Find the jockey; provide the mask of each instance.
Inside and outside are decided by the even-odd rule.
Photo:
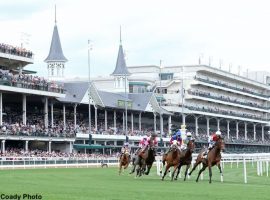
[[[142,148],[142,152],[144,153],[146,149],[146,148],[150,145],[151,139],[155,148],[158,144],[157,137],[156,139],[157,135],[154,133],[152,133],[150,137],[148,137],[146,141],[146,145]]]
[[[130,154],[131,148],[129,142],[125,142],[121,149],[121,154],[120,159],[124,153],[127,152],[128,152],[130,158]]]
[[[171,150],[173,145],[177,145],[180,150],[181,143],[182,145],[182,140],[181,133],[180,129],[176,131],[172,136],[170,140],[171,147],[170,145],[170,147],[165,154],[168,154]]]
[[[121,149],[121,154],[123,154],[127,151],[129,154],[130,150],[130,146],[128,142],[125,142]]]
[[[216,140],[217,142],[220,137],[221,137],[221,133],[222,132],[218,131],[217,132],[210,136],[208,140],[208,146],[209,144],[208,149],[211,150],[213,148],[216,142]]]
[[[138,150],[145,149],[146,145],[147,147],[148,141],[147,143],[148,137],[147,135],[144,135],[140,141],[139,143],[139,147],[136,151],[135,154],[136,154],[140,151]]]
[[[208,153],[215,145],[215,144],[221,136],[221,132],[219,131],[216,132],[210,136],[209,135],[208,142],[208,148],[206,152],[204,152],[203,156],[208,155]]]
[[[181,132],[179,129],[178,131],[174,133],[174,136],[173,134],[170,140],[170,144],[172,145],[175,140],[177,142],[175,143],[179,146],[181,146],[182,141]]]
[[[144,135],[140,141],[139,144],[139,146],[142,150],[143,147],[147,146],[148,142],[147,143],[148,138],[147,135]]]
[[[191,132],[187,132],[185,137],[183,138],[181,146],[181,150],[185,150],[187,148],[187,144],[188,144],[191,139],[192,141],[192,136]]]

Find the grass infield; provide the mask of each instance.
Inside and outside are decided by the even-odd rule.
[[[231,170],[230,165],[226,165],[224,171],[224,182],[220,183],[220,176],[216,167],[213,168],[213,180],[212,184],[208,184],[208,172],[204,172],[204,179],[196,183],[195,179],[198,171],[196,170],[189,179],[184,183],[182,178],[177,181],[171,182],[169,176],[162,182],[156,174],[156,167],[152,168],[150,175],[135,179],[133,175],[128,174],[129,170],[124,172],[120,177],[118,174],[118,169],[113,167],[105,168],[85,168],[41,169],[1,170],[0,173],[1,180],[0,185],[0,194],[11,195],[21,195],[26,194],[35,195],[37,194],[42,195],[42,199],[47,200],[65,200],[69,199],[76,200],[142,200],[166,200],[177,199],[200,200],[211,200],[209,199],[222,200],[224,199],[229,200],[263,200],[270,199],[270,178],[265,175],[261,177],[256,176],[256,166],[252,167],[251,164],[247,164],[248,184],[243,184],[243,169],[241,165],[237,169],[235,164]]]

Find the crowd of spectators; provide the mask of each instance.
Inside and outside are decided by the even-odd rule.
[[[1,157],[11,158],[14,157],[30,157],[49,158],[91,158],[95,159],[102,158],[116,157],[119,155],[115,154],[117,153],[109,155],[97,153],[69,153],[57,151],[48,152],[48,151],[36,149],[26,151],[25,149],[19,148],[7,148],[5,151],[5,153],[1,152]]]
[[[241,112],[229,110],[224,108],[223,109],[219,107],[215,107],[201,106],[202,107],[197,106],[185,105],[185,107],[191,110],[206,112],[215,113],[217,114],[228,115],[239,117],[253,119],[265,121],[266,119],[261,116],[262,115],[247,113]]]
[[[13,71],[8,70],[4,70],[0,69],[0,84],[5,85],[16,87],[23,88],[38,90],[48,91],[53,92],[63,93],[63,86],[54,82],[49,82],[45,79],[42,77],[24,74],[15,74],[11,72]]]
[[[31,58],[33,57],[33,53],[31,51],[27,50],[24,48],[14,46],[2,43],[0,45],[0,52],[8,54],[17,55],[15,56],[20,56],[24,57]]]
[[[189,94],[204,97],[210,98],[218,100],[227,101],[233,103],[235,103],[248,106],[264,109],[269,109],[269,107],[265,107],[256,103],[249,101],[240,101],[239,98],[232,98],[228,96],[226,96],[219,94],[219,95],[212,93],[199,90],[192,90],[190,89],[187,91],[188,93]]]
[[[263,91],[256,91],[254,88],[253,90],[250,88],[245,87],[238,84],[235,86],[230,83],[226,83],[228,82],[218,80],[210,79],[207,77],[201,76],[202,75],[198,76],[193,77],[197,80],[212,84],[219,86],[224,87],[231,89],[236,90],[247,93],[259,96],[268,98],[270,95],[266,95],[261,92]]]
[[[62,120],[62,116],[56,115],[54,117],[54,123],[52,127],[50,120],[47,130],[45,127],[43,115],[37,114],[29,114],[27,117],[27,124],[23,126],[22,120],[22,116],[15,112],[10,111],[8,117],[4,115],[3,118],[3,124],[0,128],[0,135],[21,136],[51,137],[66,138],[72,138],[76,137],[76,133],[82,133],[89,134],[88,125],[88,119],[81,116],[77,116],[77,122],[76,127],[74,123],[74,119],[72,114],[66,116],[66,125],[64,130],[64,124]],[[256,139],[255,141],[252,134],[248,134],[247,140],[243,137],[243,133],[239,134],[239,138],[236,140],[236,132],[235,128],[231,127],[230,130],[230,138],[228,139],[226,138],[227,134],[227,130],[221,130],[223,134],[228,142],[237,143],[239,142],[244,143],[269,144],[270,140],[268,139],[270,138],[267,132],[265,132],[264,143],[261,137],[261,133],[257,132]],[[105,128],[104,119],[98,120],[97,129],[95,128],[95,124],[92,118],[92,123],[91,132],[95,134],[112,135],[125,135],[125,129],[123,129],[123,123],[119,123],[118,120],[115,129],[111,120],[108,124],[108,128],[106,131]],[[154,131],[152,125],[142,124],[141,132],[138,129],[138,124],[134,125],[134,129],[133,132],[128,124],[127,135],[130,136],[139,136],[150,135]],[[207,136],[206,125],[200,124],[198,130],[199,136],[196,137],[200,141],[206,141],[207,143],[208,138]],[[195,126],[194,123],[187,123],[187,130],[192,132],[194,137],[195,137]],[[166,129],[167,125],[164,125],[163,138],[168,138],[170,137],[168,129]],[[215,130],[216,127],[210,127],[211,130]],[[248,133],[253,133],[253,130],[249,130]],[[160,132],[158,129],[157,131],[158,135]]]
[[[19,116],[15,113],[9,112],[9,117],[4,116],[3,121],[3,123],[0,130],[0,134],[4,135],[19,136],[27,136],[48,137],[66,137],[70,138],[75,137],[76,131],[75,127],[74,126],[73,120],[69,119],[67,119],[66,124],[66,128],[64,131],[64,124],[62,120],[58,120],[56,119],[54,124],[53,126],[49,125],[46,129],[44,121],[43,116],[37,115],[31,115],[27,116],[27,123],[25,126],[22,122],[21,116]]]

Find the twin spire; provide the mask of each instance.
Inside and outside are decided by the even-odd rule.
[[[52,37],[50,49],[49,55],[47,57],[44,61],[47,63],[50,62],[66,62],[68,61],[64,55],[62,49],[59,35],[57,26],[56,13],[56,4],[55,7],[55,23]]]
[[[57,26],[56,9],[56,4],[55,7],[55,23],[52,37],[50,49],[49,54],[45,60],[43,60],[47,63],[52,62],[66,62],[68,61],[64,55],[62,49],[59,35]],[[124,53],[122,45],[122,41],[121,26],[120,27],[120,42],[117,60],[115,68],[112,74],[114,76],[129,76],[130,74],[130,72],[128,70],[126,65]]]
[[[120,25],[120,42],[118,54],[116,65],[116,66],[112,74],[110,75],[117,76],[126,76],[124,75],[129,76],[130,74],[130,73],[127,68],[124,55],[122,44],[121,27]]]

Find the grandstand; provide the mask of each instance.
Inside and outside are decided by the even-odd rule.
[[[163,138],[159,148],[168,146],[172,125],[186,124],[189,131],[193,132],[198,149],[207,144],[208,135],[217,130],[221,130],[226,139],[226,149],[230,152],[270,152],[269,120],[270,104],[269,105],[270,89],[268,84],[270,76],[264,76],[264,80],[259,81],[204,65],[176,66],[126,66],[122,43],[120,43],[115,69],[112,74],[106,77],[93,78],[90,84],[84,79],[69,80],[65,79],[65,64],[68,60],[63,53],[57,26],[55,23],[52,37],[50,50],[46,59],[48,74],[47,78],[36,76],[33,71],[24,70],[24,67],[34,62],[34,55],[31,51],[6,44],[0,44],[0,128],[1,151],[2,155],[29,155],[28,152],[38,152],[43,155],[71,155],[79,153],[97,153],[114,154],[118,152],[128,136],[133,149],[136,149],[141,136],[154,132],[159,133],[159,138]],[[88,146],[90,130],[92,135],[92,144],[104,146],[97,150],[83,149],[75,149],[79,144]],[[90,93],[91,113],[91,126],[89,131],[88,116],[88,93]],[[127,104],[127,128],[125,124],[125,100]],[[128,91],[125,95],[125,87]]]

